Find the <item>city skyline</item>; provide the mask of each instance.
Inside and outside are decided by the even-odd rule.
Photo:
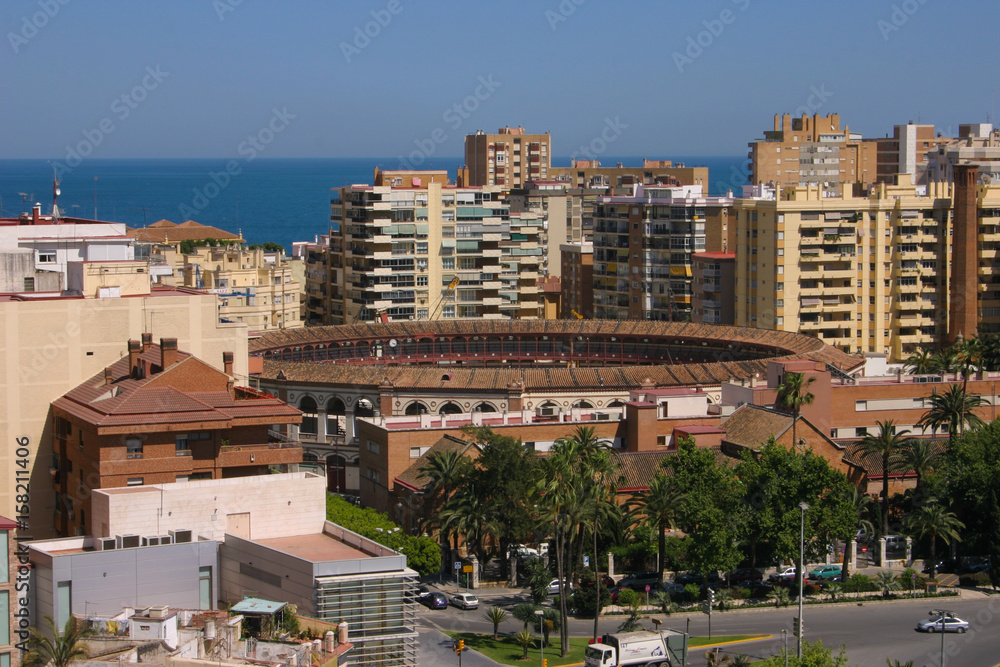
[[[989,28],[1000,15],[997,6],[971,2],[963,13],[927,0],[820,5],[730,0],[692,5],[633,3],[626,6],[580,0],[494,5],[447,2],[426,6],[400,0],[342,3],[299,2],[276,5],[237,0],[190,3],[70,2],[66,0],[28,0],[8,3],[0,18],[6,39],[0,80],[22,103],[9,106],[0,151],[5,158],[65,159],[74,150],[91,158],[412,157],[459,158],[465,134],[517,124],[532,133],[552,133],[552,155],[591,157],[618,155],[742,155],[780,113],[839,113],[844,124],[867,137],[881,137],[908,121],[931,124],[953,137],[959,123],[993,121],[996,90],[980,83],[977,64],[992,59]],[[948,82],[948,95],[927,94],[938,81]]]

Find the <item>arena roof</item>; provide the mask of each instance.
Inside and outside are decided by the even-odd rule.
[[[711,384],[765,374],[768,361],[786,359],[810,359],[849,373],[864,361],[807,335],[773,330],[675,322],[575,320],[452,320],[369,323],[273,331],[250,341],[250,353],[265,356],[263,378],[297,382],[375,387],[388,381],[393,387],[444,391],[501,389],[632,388],[651,383],[660,387]],[[511,360],[506,348],[495,347],[508,341],[542,341],[568,346],[569,354],[556,350],[538,354],[538,363]],[[645,363],[634,361],[650,357],[631,353],[642,346],[644,352],[671,354],[671,363]],[[334,359],[339,350],[354,350],[366,355],[373,345],[386,355]],[[599,359],[580,358],[583,346],[598,346],[605,354]],[[470,352],[472,341],[494,342],[494,347]],[[687,350],[701,359],[680,364]],[[451,350],[452,341],[461,352]],[[403,341],[413,344],[406,350]]]

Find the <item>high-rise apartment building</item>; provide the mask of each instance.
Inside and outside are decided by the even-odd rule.
[[[733,296],[735,292],[735,273],[736,253],[729,251],[707,251],[693,254],[693,269],[692,322],[731,325],[735,324],[735,304]]]
[[[721,245],[730,232],[729,212],[734,200],[730,197],[709,197],[703,195],[701,186],[670,187],[637,185],[632,195],[600,197],[595,208],[593,252],[594,317],[600,319],[647,319],[681,321],[690,319],[693,289],[692,254],[709,249],[723,251],[724,247],[706,247],[709,235]]]
[[[843,183],[874,182],[876,174],[876,153],[874,145],[862,146],[862,135],[850,132],[847,126],[841,127],[839,114],[830,114],[824,117],[803,115],[798,118],[786,115],[775,115],[773,130],[764,132],[764,137],[749,143],[749,181],[753,184],[768,184],[780,187],[813,184],[818,184],[827,192],[841,192]]]
[[[1000,251],[1000,186],[979,184],[973,168],[957,168],[955,184],[934,182],[925,186],[913,185],[908,175],[897,176],[898,184],[879,183],[871,188],[868,196],[825,196],[821,186],[787,187],[778,193],[761,187],[750,197],[736,200],[734,224],[737,228],[736,325],[809,333],[850,353],[884,353],[897,362],[921,347],[940,345],[961,333],[966,337],[981,331],[1000,331],[1000,277],[992,266]]]
[[[448,185],[446,172],[376,172],[375,185],[355,185],[339,188],[333,198],[329,242],[330,309],[332,325],[380,319],[535,318],[540,316],[537,280],[546,269],[545,236],[542,216],[527,212],[512,214],[499,186]]]
[[[701,185],[706,191],[709,186],[709,175],[707,167],[686,167],[684,163],[674,163],[669,160],[654,160],[644,159],[642,167],[627,167],[620,163],[613,167],[602,166],[598,160],[576,160],[568,167],[550,167],[549,174],[552,179],[568,183],[577,188],[615,188],[632,186],[636,184],[651,185]]]
[[[562,292],[560,317],[564,319],[577,318],[593,318],[593,297],[594,293],[593,274],[593,242],[577,242],[560,245],[561,261],[561,288]]]
[[[551,163],[551,134],[526,134],[523,127],[511,128],[500,128],[496,134],[487,134],[483,129],[465,137],[465,163],[468,170],[468,185],[479,186],[496,185],[505,188],[522,188],[528,181],[547,179]]]

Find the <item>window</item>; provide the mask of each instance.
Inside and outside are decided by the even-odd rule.
[[[379,483],[380,479],[380,476],[378,471],[372,468],[368,468],[368,477],[372,482]]]
[[[139,477],[133,478],[127,478],[127,486],[138,486],[143,485],[144,479],[145,478]]]
[[[855,437],[864,437],[868,435],[867,427],[857,427],[855,430]]]
[[[187,434],[177,434],[175,437],[175,450],[178,455],[189,455],[190,451]]]
[[[27,292],[31,292],[35,291],[35,281],[34,277],[25,277],[23,281],[23,291]]]
[[[368,451],[376,455],[380,454],[380,444],[374,441],[368,440],[367,445]]]
[[[53,252],[39,252],[38,259],[38,263],[56,263],[56,254]]]
[[[57,628],[64,627],[71,615],[71,581],[62,581],[57,583],[56,613],[55,622]]]

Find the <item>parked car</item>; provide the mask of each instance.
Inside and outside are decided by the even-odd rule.
[[[560,579],[553,579],[548,585],[547,589],[549,594],[554,595],[559,594],[560,586]],[[571,582],[568,585],[568,590],[571,591],[573,590],[573,586]]]
[[[744,586],[751,583],[760,582],[763,580],[763,572],[754,568],[742,568],[732,571],[728,576],[728,581],[731,586]]]
[[[465,610],[472,609],[477,609],[479,606],[479,600],[474,594],[468,593],[458,593],[453,595],[450,601],[451,605]]]
[[[510,547],[508,551],[508,557],[529,558],[536,558],[540,556],[538,550],[523,545],[517,544]]]
[[[842,574],[842,565],[824,565],[810,571],[809,574],[809,579],[818,580],[837,580]]]
[[[675,582],[685,584],[708,585],[717,589],[724,583],[723,577],[719,575],[718,571],[711,571],[707,576],[697,571],[692,570],[675,576]]]
[[[776,572],[769,575],[768,580],[772,582],[793,581],[795,580],[796,572],[796,566],[788,566],[786,567],[779,567]]]
[[[977,558],[973,558],[968,560],[964,569],[964,570],[969,573],[989,572],[991,562],[989,557],[981,557]]]
[[[420,585],[415,589],[414,594],[414,599],[419,600],[427,596],[431,593],[426,586]]]
[[[422,597],[418,597],[417,601],[430,609],[444,609],[448,607],[448,600],[444,594],[435,592]]]
[[[673,596],[685,595],[686,589],[684,585],[679,583],[664,583],[661,590]]]
[[[655,587],[659,580],[659,576],[657,572],[651,571],[645,571],[643,572],[638,572],[627,575],[618,581],[618,586],[630,588],[639,592],[644,592],[647,585]]]
[[[603,573],[600,578],[602,585],[609,589],[613,588],[616,584],[614,579],[609,576]],[[587,587],[592,586],[594,582],[589,579],[581,582],[581,587]]]
[[[941,615],[932,614],[930,618],[917,622],[916,631],[928,632],[932,633],[942,631],[942,620]],[[964,633],[969,630],[970,625],[968,622],[953,616],[945,616],[943,626],[945,632],[951,632]]]

